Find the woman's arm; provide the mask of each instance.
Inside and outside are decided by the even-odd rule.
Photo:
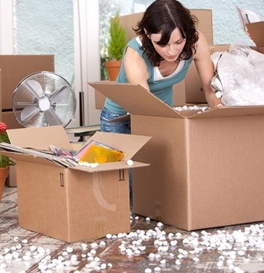
[[[146,64],[142,58],[133,48],[129,47],[128,47],[125,53],[124,58],[124,66],[127,78],[129,83],[135,83],[140,85],[149,91],[149,87],[147,81],[149,77],[149,75]]]
[[[213,78],[214,74],[214,69],[213,64],[210,57],[210,53],[209,46],[203,34],[199,32],[199,39],[197,43],[196,53],[193,56],[197,70],[201,80],[202,84],[203,92],[204,90],[206,100],[210,107],[213,108],[219,107],[219,105],[223,105],[221,99],[216,97],[214,92],[211,87],[211,79]]]

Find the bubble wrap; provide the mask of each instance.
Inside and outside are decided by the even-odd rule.
[[[212,89],[216,92],[220,92],[222,95],[222,102],[226,105],[264,105],[264,55],[246,46],[231,45],[228,52],[216,52],[211,55],[211,58],[214,64],[216,74],[211,83]]]

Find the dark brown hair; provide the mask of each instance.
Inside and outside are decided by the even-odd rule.
[[[142,19],[137,24],[134,30],[136,34],[142,37],[142,48],[146,57],[147,57],[153,66],[158,66],[163,59],[155,50],[151,41],[147,36],[148,35],[161,33],[162,35],[160,40],[157,44],[162,46],[168,44],[172,32],[176,27],[181,31],[182,37],[186,39],[186,43],[181,54],[179,56],[181,60],[186,60],[192,57],[192,56],[196,51],[196,43],[198,40],[198,33],[196,29],[195,25],[198,21],[197,17],[191,14],[189,9],[185,8],[181,3],[175,0],[156,0],[147,8],[143,15]],[[145,32],[146,29],[147,35]]]

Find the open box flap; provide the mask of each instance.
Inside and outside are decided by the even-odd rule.
[[[34,163],[47,165],[50,166],[54,166],[54,164],[57,164],[53,161],[51,161],[41,157],[37,157],[32,155],[15,152],[13,152],[1,150],[0,152],[1,154],[9,157],[14,160],[19,161],[25,161],[30,163]],[[60,165],[59,163],[58,165]]]
[[[183,111],[179,112],[165,104],[165,103],[139,85],[133,84],[121,84],[112,82],[103,83],[105,82],[88,83],[106,96],[114,100],[122,107],[128,109],[129,113],[133,115],[160,116],[158,117],[186,118],[190,118],[194,119],[201,118],[211,118],[233,116],[260,115],[264,114],[264,105],[240,106],[228,106],[220,108],[212,109],[203,112],[198,110],[192,111]]]
[[[58,125],[58,126],[37,127],[37,128],[33,127],[27,128],[13,129],[7,130],[7,131],[11,144],[22,147],[28,147],[37,149],[42,150],[49,150],[49,147],[51,144],[65,149],[72,149],[67,135],[63,126]]]
[[[264,22],[262,21],[258,22],[252,23],[249,24],[246,24],[246,26],[251,37],[255,44],[259,47],[263,47],[264,45],[264,35],[263,37],[264,29]]]
[[[122,161],[110,163],[101,164],[95,168],[84,167],[80,166],[75,162],[70,159],[64,157],[60,157],[38,150],[49,150],[49,145],[52,144],[64,148],[63,144],[71,149],[71,145],[68,145],[68,138],[64,139],[64,134],[66,135],[63,127],[59,126],[54,126],[50,127],[44,127],[21,129],[23,130],[17,129],[9,130],[11,141],[16,141],[14,142],[23,146],[19,146],[14,144],[1,143],[1,153],[6,155],[16,160],[21,160],[34,163],[65,167],[88,172],[92,172],[112,170],[140,167],[149,165],[146,163],[134,162],[133,166],[127,165],[127,160],[132,158],[151,138],[150,136],[133,135],[102,132],[97,132],[90,138],[100,142],[106,145],[112,146],[114,148],[123,151],[125,155]],[[58,141],[61,136],[62,142]],[[23,137],[23,141],[19,139]],[[44,145],[41,142],[43,139]]]
[[[143,167],[149,166],[149,163],[145,163],[133,161],[133,165],[128,165],[126,160],[124,160],[117,162],[110,162],[102,164],[97,165],[99,166],[94,167],[90,167],[78,166],[79,165],[73,166],[67,165],[66,162],[63,166],[62,162],[58,161],[51,160],[39,156],[35,156],[31,154],[27,154],[16,152],[1,150],[1,154],[9,157],[17,161],[23,161],[31,163],[48,165],[49,166],[55,166],[55,165],[59,167],[68,168],[75,170],[83,171],[91,173],[105,171],[134,168]]]
[[[89,83],[91,86],[104,95],[114,101],[129,112],[130,114],[152,116],[177,117],[181,117],[181,115],[175,111],[170,107],[151,93],[141,86],[137,84],[121,83],[111,82],[107,81],[107,82],[102,81],[98,82]]]
[[[29,148],[25,148],[11,144],[5,143],[0,143],[0,153],[9,157],[15,160],[22,160],[28,162],[45,164],[46,165],[56,165],[65,167],[78,166],[78,163],[73,160],[66,157],[62,157],[54,155],[53,153],[41,150],[41,151],[35,149]]]
[[[97,131],[88,141],[88,142],[92,139],[100,142],[106,145],[108,145],[125,153],[123,160],[127,160],[132,158],[151,138],[150,136],[133,135],[127,134],[121,134],[105,132],[101,132]]]

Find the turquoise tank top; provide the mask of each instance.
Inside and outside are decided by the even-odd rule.
[[[188,60],[180,61],[185,63],[183,65],[181,68],[182,69],[172,76],[162,77],[156,80],[155,81],[154,74],[154,68],[149,61],[149,60],[143,57],[143,51],[144,50],[140,49],[141,45],[138,38],[133,38],[127,45],[127,47],[131,47],[135,50],[141,55],[145,62],[148,70],[149,75],[149,79],[147,80],[149,87],[151,93],[152,93],[160,99],[167,104],[172,107],[173,105],[173,91],[172,86],[185,78],[187,71],[192,61],[192,58]],[[125,114],[128,112],[113,101],[108,98],[107,97],[104,105],[110,112],[118,114]],[[118,76],[116,80],[117,83],[126,83],[128,82],[125,71],[124,66],[122,60],[122,65]]]

